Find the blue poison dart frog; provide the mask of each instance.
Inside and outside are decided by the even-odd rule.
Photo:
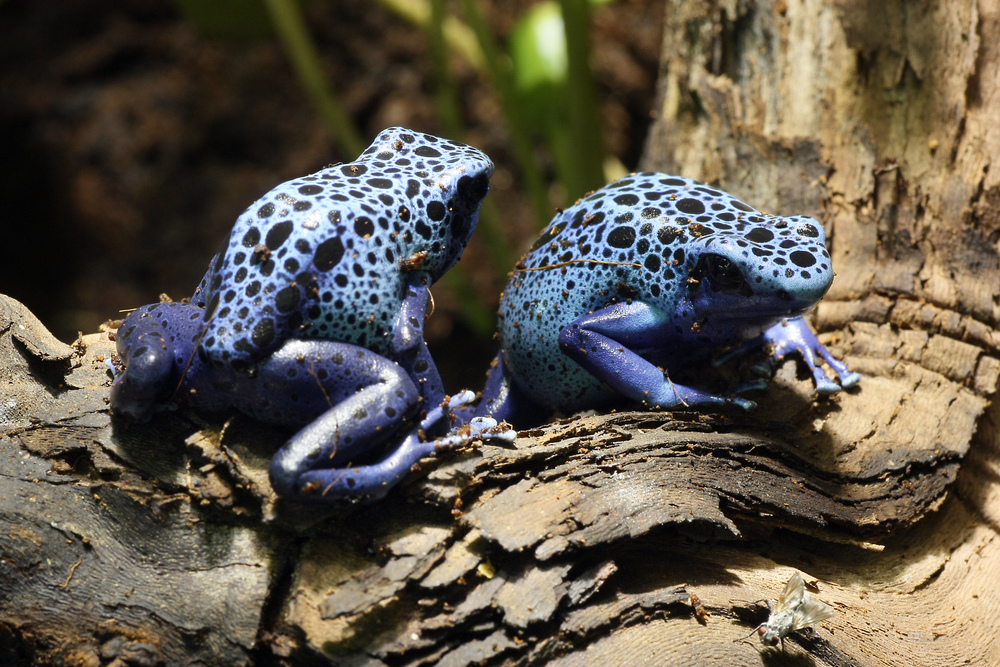
[[[236,410],[264,422],[302,427],[274,456],[270,469],[271,484],[281,497],[324,503],[336,498],[367,500],[382,497],[420,458],[442,447],[463,445],[478,437],[511,440],[514,432],[485,418],[450,431],[452,411],[475,399],[470,391],[448,398],[422,335],[430,299],[428,287],[456,263],[474,230],[494,166],[488,157],[476,148],[401,128],[386,129],[353,163],[336,165],[277,186],[243,213],[188,303],[160,303],[139,308],[128,316],[117,331],[118,364],[111,394],[112,413],[143,422],[168,403],[183,401],[208,412]]]
[[[828,291],[834,276],[822,226],[810,217],[779,217],[763,214],[725,193],[692,180],[658,173],[637,173],[610,184],[557,214],[515,269],[501,299],[499,330],[501,352],[490,374],[478,413],[509,421],[520,429],[533,424],[554,410],[566,412],[608,404],[618,397],[651,408],[666,409],[734,404],[750,409],[755,404],[741,397],[717,395],[670,380],[672,372],[706,363],[706,354],[733,346],[746,349],[771,345],[771,363],[797,351],[812,372],[819,393],[831,394],[857,383],[860,378],[826,350],[801,316]],[[839,384],[829,379],[818,363],[817,354],[839,377]]]

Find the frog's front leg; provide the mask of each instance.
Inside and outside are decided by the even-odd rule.
[[[428,287],[421,285],[408,285],[390,344],[391,356],[407,373],[417,385],[421,396],[429,402],[440,403],[445,394],[441,378],[428,349],[424,337],[424,326],[431,297]]]
[[[148,421],[174,381],[174,358],[172,346],[157,323],[134,332],[128,338],[120,331],[118,335],[118,356],[124,370],[114,369],[116,373],[110,397],[112,412],[123,415],[133,421],[142,422]]]
[[[754,407],[754,402],[738,397],[723,397],[672,382],[665,371],[643,358],[632,349],[655,349],[671,337],[673,326],[668,315],[660,309],[639,300],[629,303],[617,303],[582,316],[562,329],[559,336],[561,350],[598,379],[626,398],[652,408],[669,409],[683,406],[735,404],[747,409]]]
[[[429,289],[422,285],[409,285],[397,322],[391,343],[391,355],[416,383],[422,397],[431,405],[441,403],[445,395],[442,381],[424,339],[424,324],[431,298]],[[514,433],[507,424],[501,423],[507,418],[505,413],[496,414],[468,406],[465,401],[451,405],[447,411],[459,425],[448,438],[438,442],[437,448],[463,445],[475,440],[509,442],[513,440]],[[480,407],[488,403],[485,397]],[[482,419],[493,420],[493,425]],[[490,386],[488,381],[485,396]]]
[[[854,386],[861,378],[860,374],[852,371],[842,362],[832,355],[818,339],[807,322],[801,316],[784,320],[773,326],[763,334],[761,344],[773,346],[770,356],[772,364],[784,359],[790,353],[798,353],[812,373],[818,392],[827,395],[837,393],[840,389]],[[830,379],[818,362],[817,354],[834,370],[840,381],[839,385]]]

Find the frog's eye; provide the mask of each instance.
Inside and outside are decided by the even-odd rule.
[[[458,194],[460,201],[466,206],[469,211],[474,210],[485,197],[489,189],[489,180],[487,176],[482,173],[474,177],[462,176],[459,180],[457,186]]]
[[[699,260],[694,272],[696,279],[708,281],[714,291],[730,294],[740,294],[744,296],[752,296],[753,292],[737,265],[726,257],[714,254],[705,254]]]

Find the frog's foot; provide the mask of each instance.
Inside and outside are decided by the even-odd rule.
[[[462,447],[477,441],[488,442],[501,446],[505,446],[514,442],[517,434],[511,425],[503,421],[499,422],[491,417],[474,417],[466,424],[456,427],[447,436],[438,439],[434,443],[436,449],[446,449]]]
[[[299,472],[293,477],[276,473],[278,456],[272,464],[272,483],[276,485],[286,481],[278,491],[280,495],[314,503],[331,503],[341,498],[356,502],[370,502],[384,497],[394,485],[398,483],[421,458],[436,453],[439,449],[460,447],[477,440],[490,440],[511,441],[515,434],[508,424],[498,424],[493,420],[479,418],[441,437],[432,436],[451,423],[451,411],[475,401],[475,394],[470,391],[463,391],[451,397],[446,397],[442,403],[428,411],[417,427],[407,434],[396,448],[380,461],[369,465],[332,468],[315,468]],[[302,430],[321,430],[325,428],[314,424]]]
[[[827,348],[820,342],[806,321],[801,317],[795,317],[783,321],[771,327],[758,340],[759,344],[768,345],[772,348],[769,358],[772,367],[792,353],[797,353],[812,373],[818,392],[824,395],[835,394],[843,388],[848,388],[857,384],[861,377],[859,373],[850,371],[846,365],[831,354]],[[839,380],[839,384],[830,379],[820,364],[817,355],[835,372]]]
[[[510,444],[516,439],[516,431],[511,425],[504,421],[499,421],[489,416],[472,417],[466,422],[452,428],[448,435],[435,439],[432,444],[435,450],[458,448],[468,445],[475,441],[494,442],[501,445]],[[453,420],[463,421],[460,408],[465,408],[475,400],[476,394],[469,390],[464,390],[451,397],[446,397],[440,409]],[[430,412],[427,419],[431,418]]]

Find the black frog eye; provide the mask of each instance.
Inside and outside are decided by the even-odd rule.
[[[717,291],[728,292],[738,292],[745,283],[743,275],[737,266],[727,258],[717,255],[708,255],[706,258],[708,276],[714,287]]]
[[[714,291],[729,294],[740,294],[744,296],[753,296],[753,291],[745,279],[741,270],[734,262],[724,256],[713,254],[706,254],[700,258],[694,272],[694,277],[700,281],[707,281]]]
[[[489,177],[485,174],[481,173],[474,177],[463,176],[458,180],[457,188],[460,205],[464,205],[467,210],[474,210],[485,197],[489,189]]]

